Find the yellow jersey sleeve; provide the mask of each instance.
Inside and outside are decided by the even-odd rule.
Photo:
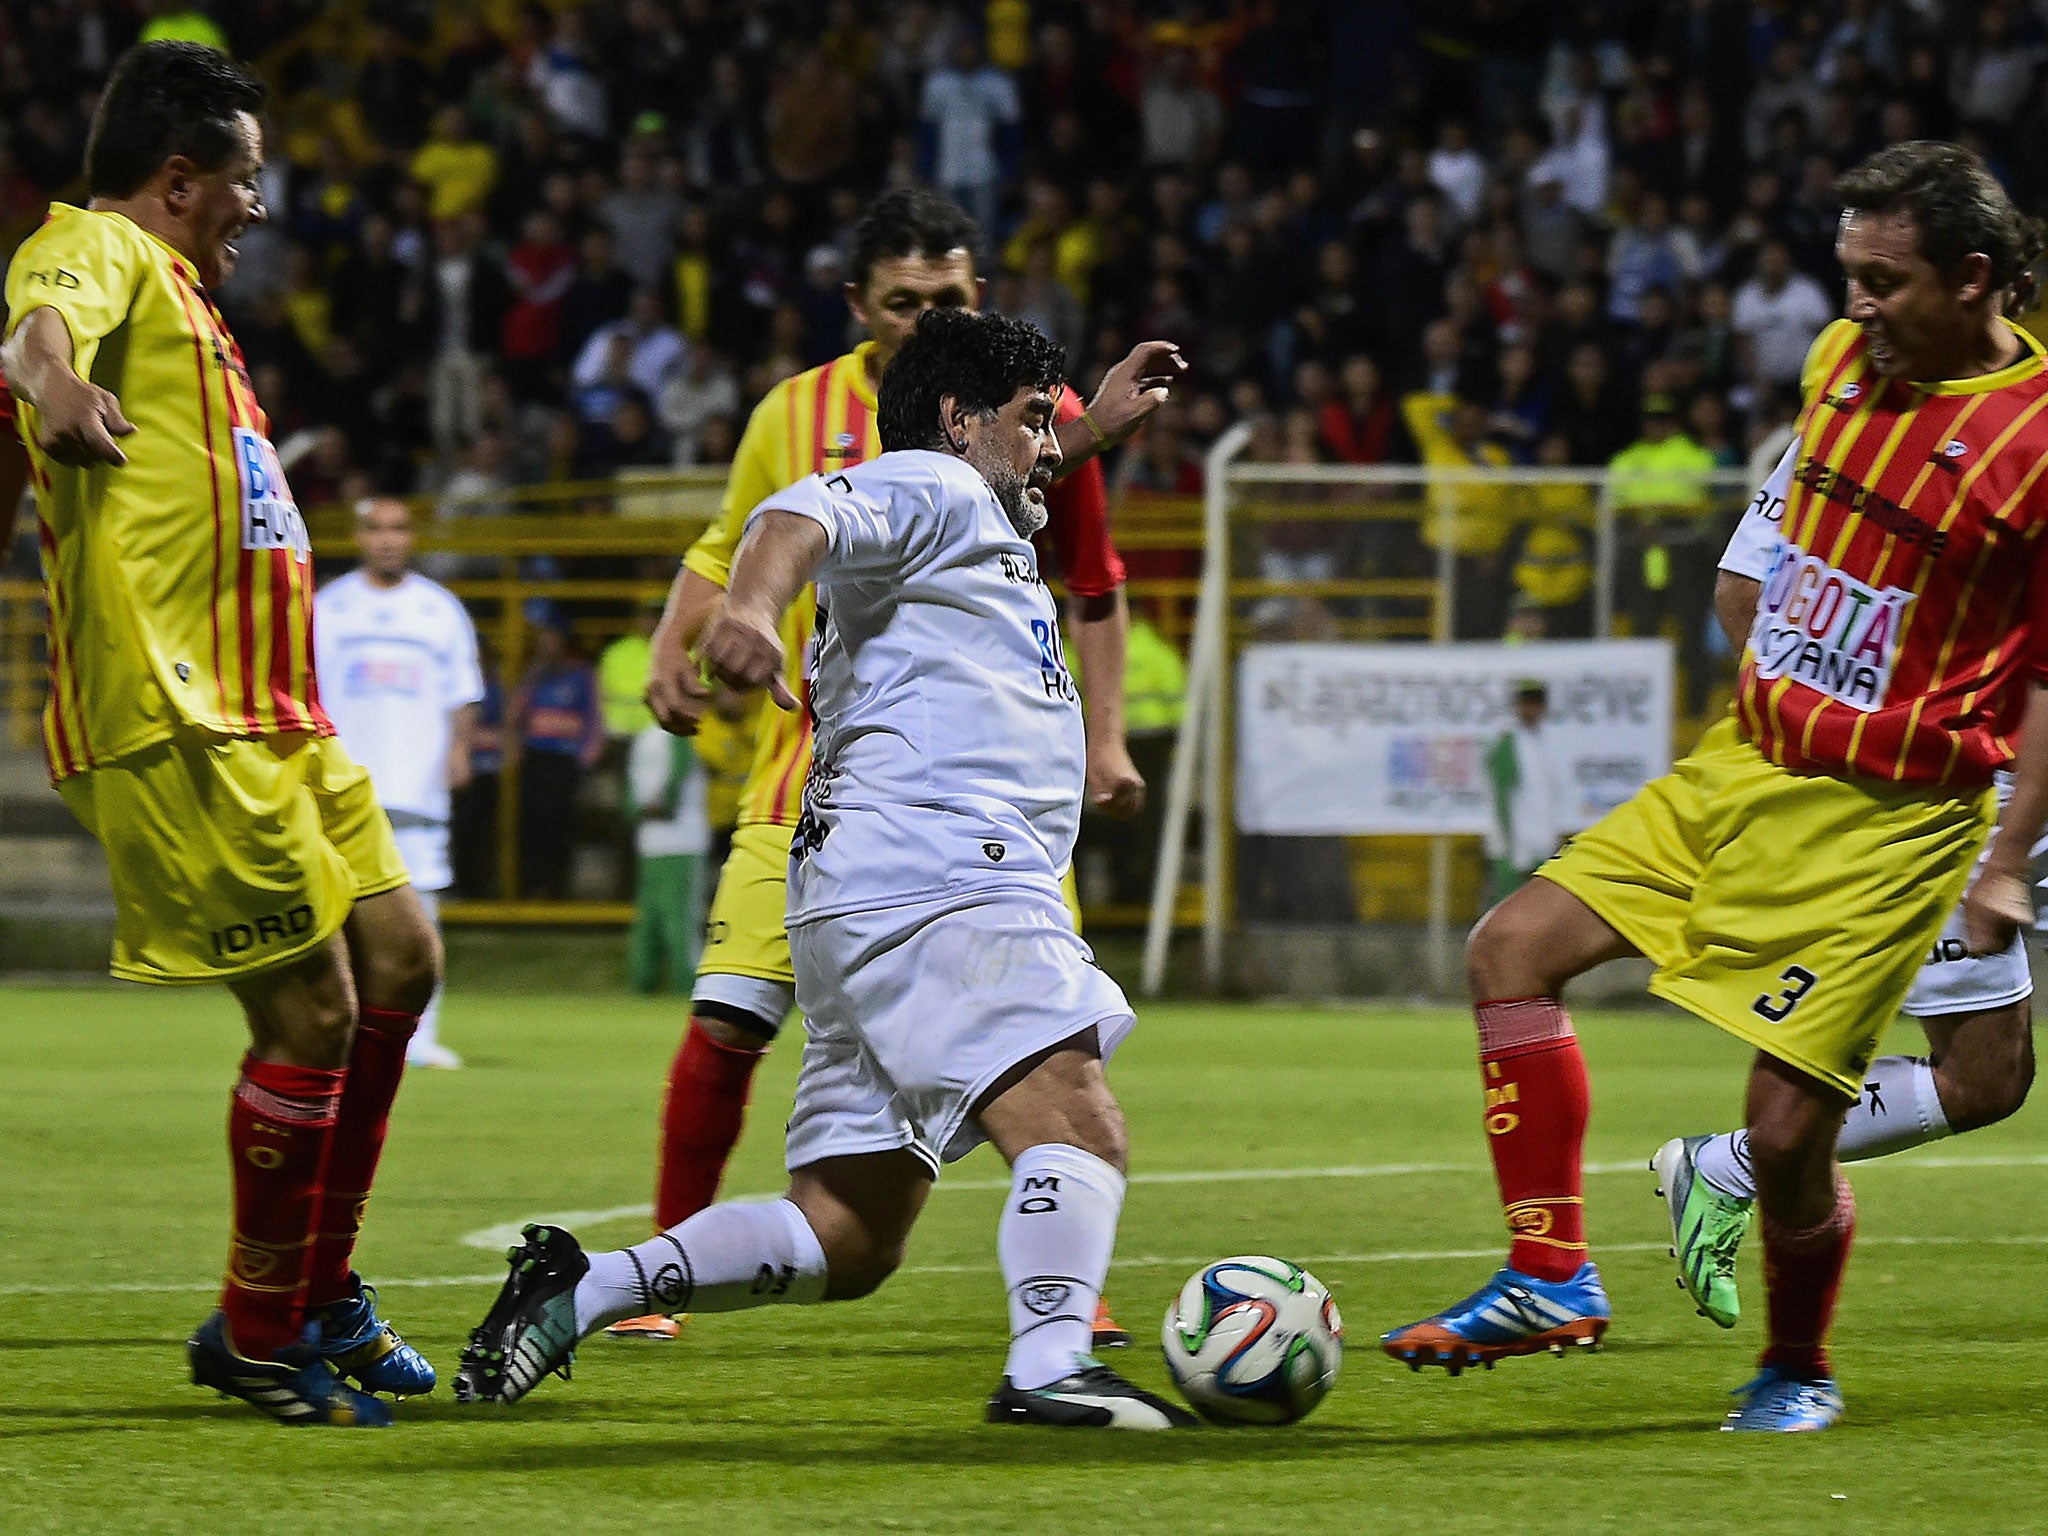
[[[125,228],[111,219],[71,217],[50,220],[23,242],[7,272],[6,295],[10,331],[35,308],[56,309],[68,328],[74,346],[73,369],[82,377],[88,375],[100,342],[129,317],[144,270],[143,254]]]
[[[786,474],[789,440],[787,417],[789,385],[787,381],[770,390],[753,410],[735,454],[718,518],[684,555],[684,566],[723,588],[729,584],[731,567],[750,515],[757,505],[799,477]]]
[[[1802,367],[1800,383],[1800,397],[1802,404],[1809,402],[1831,373],[1843,354],[1860,333],[1861,327],[1847,318],[1839,318],[1823,328],[1810,347]]]

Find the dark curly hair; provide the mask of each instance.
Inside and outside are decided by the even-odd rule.
[[[223,169],[243,146],[237,115],[259,112],[267,95],[264,84],[218,51],[194,42],[154,41],[131,48],[116,62],[94,113],[85,153],[86,188],[92,197],[132,197],[172,156],[183,155],[205,173]]]
[[[870,204],[855,227],[851,242],[851,279],[857,287],[865,287],[879,261],[908,257],[938,258],[960,248],[974,256],[980,233],[975,220],[949,199],[924,188],[900,188],[883,194]]]
[[[1905,212],[1918,228],[1920,253],[1944,272],[1966,256],[1980,252],[1989,259],[1991,289],[2001,291],[2030,285],[2029,268],[2043,244],[2043,225],[2021,213],[1978,155],[1960,146],[1932,139],[1897,143],[1873,154],[1836,180],[1835,195],[1847,210],[1876,214]]]
[[[1028,385],[1055,391],[1065,378],[1065,350],[1030,323],[998,315],[959,310],[929,310],[920,316],[916,329],[885,369],[878,391],[878,433],[883,450],[942,449],[947,445],[940,413],[941,398],[952,395],[969,411],[987,419]]]

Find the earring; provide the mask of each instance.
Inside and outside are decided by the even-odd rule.
[[[957,450],[964,453],[968,447],[967,441],[964,437],[955,439],[955,446]]]

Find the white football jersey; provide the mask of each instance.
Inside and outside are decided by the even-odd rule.
[[[1017,534],[985,480],[963,461],[937,452],[903,449],[833,474],[812,476],[767,499],[759,509],[798,513],[824,526],[831,543],[816,573],[818,612],[808,672],[808,705],[815,719],[814,760],[793,848],[787,921],[793,926],[832,915],[1005,887],[1030,886],[1058,897],[1059,875],[1071,858],[1083,793],[1086,748],[1077,690],[1064,662],[1055,602],[1040,576],[1032,544]]]
[[[317,592],[314,612],[315,660],[321,701],[348,752],[369,771],[380,804],[398,821],[445,823],[450,815],[446,765],[450,742],[450,712],[483,697],[475,630],[461,602],[443,586],[414,572],[389,589],[378,587],[358,570],[336,580]]]
[[[1763,487],[1754,496],[1734,532],[1718,565],[1721,570],[1761,582],[1769,575],[1773,553],[1782,536],[1783,517],[1800,448],[1800,440],[1795,435]]]

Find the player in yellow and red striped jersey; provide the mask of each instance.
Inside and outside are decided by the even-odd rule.
[[[335,742],[313,678],[310,547],[237,346],[211,296],[233,270],[240,230],[261,220],[262,85],[216,50],[165,41],[131,49],[114,68],[94,117],[86,155],[87,207],[57,206],[16,252],[5,280],[10,326],[3,353],[34,478],[50,624],[52,688],[44,729],[51,774],[67,804],[106,847],[117,910],[113,972],[145,983],[224,982],[242,1005],[253,1040],[230,1104],[233,1231],[221,1305],[187,1345],[194,1378],[290,1423],[389,1424],[389,1408],[341,1379],[400,1394],[431,1389],[433,1370],[383,1322],[350,1262],[411,1032],[438,979],[439,949],[364,773]]]
[[[1793,1432],[1828,1427],[1843,1411],[1825,1344],[1854,1227],[1854,1200],[1834,1150],[1876,1047],[1960,895],[1972,952],[1997,953],[2032,916],[2025,872],[2048,809],[2048,355],[2001,312],[2041,236],[1972,153],[1925,140],[1881,150],[1838,182],[1848,318],[1820,336],[1809,359],[1792,482],[1745,652],[1735,714],[1713,727],[1690,757],[1579,837],[1474,931],[1468,959],[1480,1035],[1488,1139],[1512,1241],[1508,1265],[1469,1299],[1385,1336],[1386,1351],[1411,1365],[1462,1366],[1599,1339],[1611,1316],[1581,1218],[1582,1147],[1588,1107],[1585,1066],[1559,995],[1565,981],[1601,960],[1640,952],[1657,963],[1651,988],[1757,1047],[1746,1098],[1749,1144],[1764,1232],[1768,1347],[1726,1428]],[[1969,880],[1994,811],[1993,772],[2010,765],[2015,785],[1979,877]]]
[[[779,384],[757,405],[739,445],[719,520],[688,552],[655,644],[648,702],[669,730],[690,731],[707,695],[687,652],[721,597],[748,516],[762,500],[807,476],[862,462],[878,453],[874,393],[883,369],[928,307],[977,307],[983,286],[974,269],[975,224],[960,208],[927,191],[887,193],[869,208],[856,234],[848,304],[872,338],[839,359]],[[715,893],[688,1026],[671,1068],[664,1111],[655,1219],[665,1229],[710,1203],[740,1131],[753,1072],[792,1004],[794,976],[784,924],[789,845],[811,759],[809,711],[767,710],[732,845]],[[1087,703],[1090,798],[1101,808],[1134,815],[1144,788],[1129,760],[1121,724],[1122,570],[1108,537],[1099,466],[1088,462],[1105,441],[1128,432],[1165,397],[1165,379],[1181,366],[1170,345],[1148,342],[1118,365],[1087,409],[1069,407],[1060,440],[1070,474],[1048,497],[1052,536],[1070,587],[1083,605],[1074,643],[1091,686]],[[801,698],[805,655],[816,609],[808,587],[781,620],[788,685]],[[617,1324],[619,1335],[673,1337],[675,1325],[662,1317]],[[1129,1339],[1105,1314],[1100,1326],[1104,1343]]]

